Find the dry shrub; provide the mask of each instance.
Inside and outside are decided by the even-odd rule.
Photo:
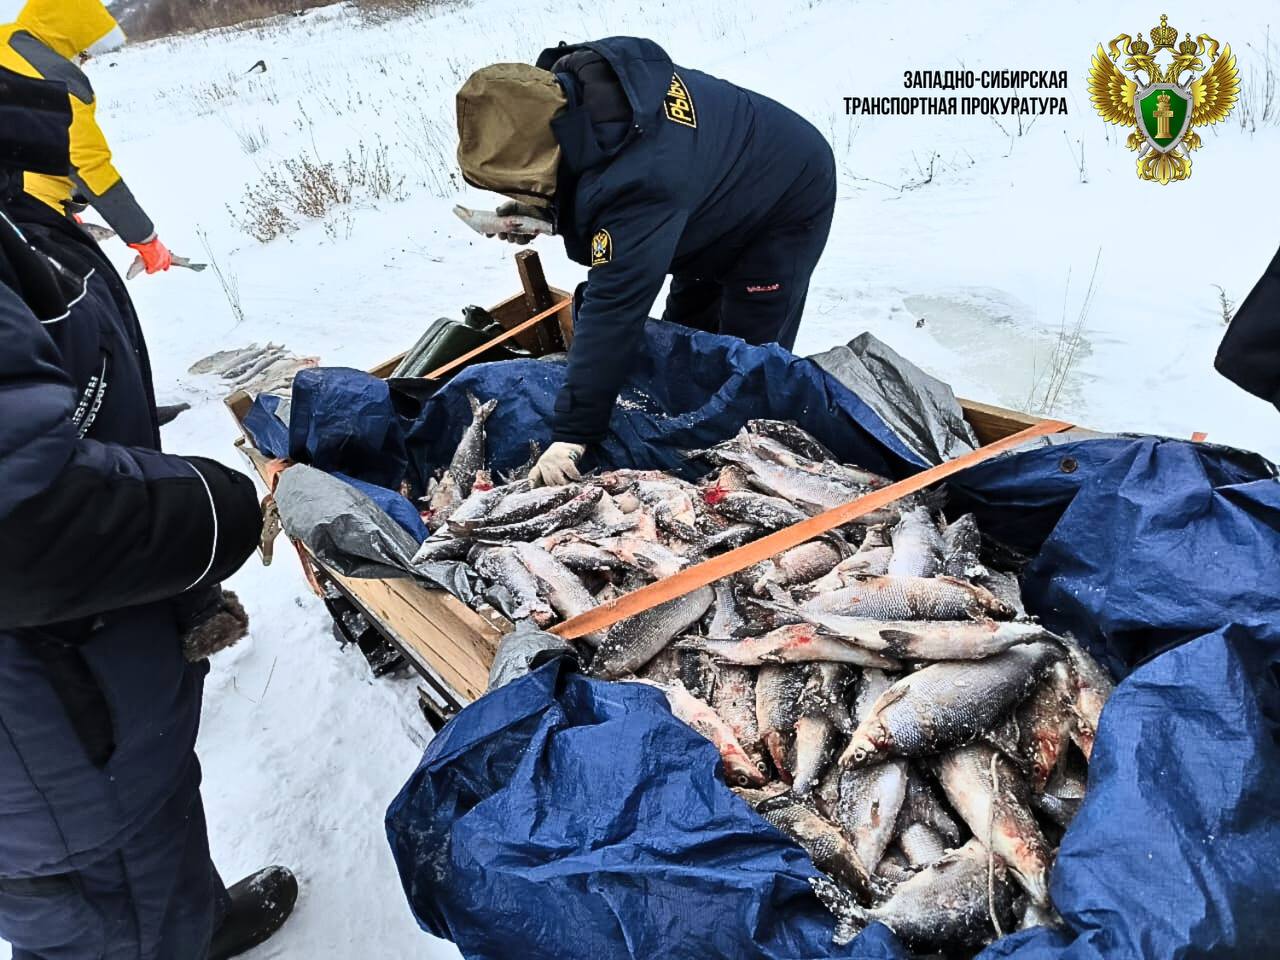
[[[280,166],[267,170],[258,181],[246,187],[239,214],[228,208],[239,227],[251,236],[264,243],[296,231],[304,220],[323,220],[331,236],[328,221],[332,213],[357,201],[402,200],[404,179],[393,170],[388,149],[382,142],[369,149],[362,141],[355,153],[348,151],[341,164],[318,160],[306,155],[284,161]]]
[[[367,22],[377,24],[409,16],[436,12],[459,5],[460,0],[355,0],[355,5],[361,16]]]
[[[137,40],[150,40],[174,35],[236,26],[285,14],[297,14],[305,10],[334,4],[340,0],[152,0],[124,24],[131,38]]]

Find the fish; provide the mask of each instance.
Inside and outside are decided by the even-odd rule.
[[[845,692],[849,679],[849,667],[834,663],[822,663],[812,667],[800,696],[800,715],[795,724],[795,730],[792,792],[798,796],[806,796],[812,792],[829,766],[836,750],[836,737],[838,732],[850,733],[851,724],[845,704]]]
[[[597,546],[616,557],[629,568],[639,571],[652,579],[663,579],[677,573],[685,567],[688,561],[659,542],[632,535],[624,535],[595,540]]]
[[[931,865],[941,859],[947,851],[945,840],[940,833],[927,824],[914,822],[902,828],[898,836],[898,844],[910,867],[914,869],[920,869]]]
[[[763,562],[754,573],[752,591],[760,596],[767,595],[767,584],[783,587],[809,582],[829,572],[842,558],[841,550],[832,540],[824,538],[808,542],[789,549],[769,560]]]
[[[461,560],[466,557],[472,545],[467,541],[447,535],[442,536],[434,535],[423,542],[412,559],[414,566],[425,563]]]
[[[727,639],[737,636],[747,621],[740,611],[731,579],[725,578],[713,583],[714,601],[711,611],[711,621],[707,624],[706,635],[711,639]]]
[[[854,845],[862,862],[879,864],[895,834],[895,829],[906,795],[908,783],[908,769],[905,761],[891,760],[871,767],[862,768],[834,765],[828,772],[818,795],[819,807],[827,817],[837,824]],[[868,669],[863,671],[861,683],[854,704],[854,720],[862,721],[879,695],[891,685],[891,679],[882,670]]]
[[[678,538],[689,541],[695,541],[699,538],[698,517],[692,495],[678,483],[643,480],[636,483],[634,490],[641,503],[650,509],[658,526]]]
[[[605,638],[598,648],[592,671],[605,679],[614,679],[637,670],[704,615],[715,596],[710,587],[703,587],[690,593],[658,605],[646,611],[621,621],[610,628]]]
[[[425,516],[428,528],[434,533],[446,525],[449,518],[463,501],[463,495],[451,473],[447,471],[441,476],[430,495]]]
[[[916,507],[903,513],[892,533],[892,553],[885,573],[890,576],[917,577],[933,577],[941,571],[942,563],[943,539],[928,509],[924,507]]]
[[[459,535],[472,535],[487,526],[500,526],[523,522],[565,504],[583,491],[582,485],[573,484],[530,489],[527,480],[520,484],[499,488],[504,494],[496,505],[482,515],[452,518],[451,528]]]
[[[828,633],[864,648],[895,658],[910,660],[978,660],[1001,653],[1017,645],[1048,637],[1048,633],[1040,625],[1025,622],[985,620],[903,621],[886,621],[831,614],[809,614],[810,621]]]
[[[810,461],[827,462],[838,462],[835,454],[827,447],[792,421],[784,421],[761,419],[747,421],[745,429],[751,433],[761,437],[767,437],[780,443],[798,455]]]
[[[939,796],[931,777],[913,763],[910,769],[902,815],[903,823],[924,823],[942,836],[949,845],[954,846],[959,844],[962,834],[960,825]]]
[[[1068,636],[1060,640],[1069,657],[1075,684],[1073,707],[1077,720],[1074,738],[1086,758],[1090,759],[1102,711],[1114,688],[1113,680],[1103,667],[1076,641]]]
[[[539,582],[551,607],[560,618],[567,620],[593,609],[596,605],[596,600],[579,577],[544,548],[531,543],[516,541],[510,545],[518,558]],[[582,636],[583,640],[593,646],[598,646],[603,639],[603,635],[598,632]]]
[[[1016,576],[1010,573],[983,568],[983,571],[974,576],[972,582],[986,589],[1012,611],[1015,619],[1024,620],[1028,618],[1028,613],[1023,603],[1020,587]]]
[[[733,731],[709,704],[695,696],[678,683],[660,684],[638,678],[629,682],[656,687],[663,693],[674,716],[686,724],[713,744],[719,751],[728,782],[742,786],[763,786],[767,781],[766,775],[749,757]]]
[[[956,810],[975,837],[1006,863],[1029,898],[1038,905],[1044,906],[1049,904],[1048,875],[1050,860],[1049,847],[1026,800],[1026,791],[1017,769],[1001,754],[985,744],[971,744],[941,756],[934,762],[938,780],[952,807]]]
[[[264,351],[277,351],[283,349],[280,345],[269,343],[264,349],[255,342],[247,347],[218,351],[198,360],[187,369],[189,373],[199,375],[224,372],[261,356]]]
[[[710,702],[712,707],[732,729],[747,755],[762,773],[767,774],[768,770],[756,715],[756,699],[755,672],[749,669],[729,664],[719,664]]]
[[[116,231],[108,227],[87,221],[80,221],[79,226],[96,242],[100,244],[116,237]]]
[[[483,520],[495,507],[512,493],[510,486],[493,486],[488,471],[480,470],[476,472],[472,491],[450,514],[446,522],[449,531],[455,534],[469,525]],[[527,487],[527,481],[520,482]]]
[[[1069,747],[1076,723],[1072,705],[1075,690],[1071,668],[1067,661],[1059,661],[1051,667],[1046,677],[1024,702],[1016,708],[1013,715],[1019,738],[1019,752],[1026,765],[1029,784],[1034,791],[1042,791]]]
[[[886,852],[876,870],[876,874],[895,884],[903,882],[915,876],[917,871],[913,870],[908,863],[905,856],[896,846],[892,846]]]
[[[998,857],[993,858],[976,838],[950,852],[934,864],[897,884],[889,898],[869,909],[856,903],[849,895],[820,880],[810,881],[839,922],[835,942],[842,946],[868,924],[881,921],[914,950],[945,949],[948,953],[959,948],[979,948],[1015,926],[1015,888],[1009,881],[1009,872]]]
[[[784,781],[790,782],[792,775],[788,755],[788,746],[794,732],[794,726],[800,715],[800,697],[808,678],[808,669],[802,664],[764,665],[757,673],[756,688],[757,723],[761,738],[774,764]]]
[[[504,589],[514,602],[514,607],[510,612],[512,618],[518,620],[529,618],[539,627],[549,626],[555,619],[554,610],[542,595],[536,578],[520,559],[512,547],[485,547],[475,551],[471,563],[478,573],[493,584]]]
[[[1063,829],[1068,827],[1082,804],[1086,791],[1086,782],[1083,776],[1060,767],[1052,776],[1041,792],[1032,792],[1030,802],[1035,810]]]
[[[703,491],[702,496],[705,503],[728,520],[751,524],[755,527],[770,531],[793,525],[808,518],[807,514],[784,499],[750,491],[724,490],[717,487],[711,487]]]
[[[925,578],[884,576],[861,579],[840,590],[817,595],[799,604],[801,614],[834,614],[880,620],[955,620],[991,618],[1008,619],[1013,611],[984,589],[954,578],[944,577]]]
[[[497,400],[493,399],[482,403],[472,394],[468,393],[467,397],[472,413],[472,420],[464,432],[447,469],[464,497],[470,493],[477,471],[485,466],[485,423],[497,406]]]
[[[942,563],[941,572],[945,575],[971,580],[987,572],[980,561],[981,539],[976,520],[972,512],[963,515],[946,527],[942,535]]]
[[[890,541],[887,524],[869,527],[857,550],[850,556],[842,560],[829,572],[806,586],[803,593],[808,597],[839,590],[849,586],[858,578],[883,576],[887,574],[893,551]]]
[[[692,636],[680,639],[677,644],[679,648],[705,652],[720,660],[746,666],[824,661],[893,669],[901,667],[898,661],[831,636],[808,624],[792,624],[777,628],[759,636],[733,640],[718,640]]]
[[[817,869],[830,875],[861,896],[871,898],[882,894],[885,888],[883,881],[873,876],[853,847],[837,828],[819,815],[805,802],[789,794],[771,795],[749,790],[738,790],[738,795],[751,805],[767,822],[791,838],[806,850]]]
[[[557,542],[549,548],[553,557],[578,574],[610,574],[619,572],[628,568],[628,564],[616,555],[591,542],[575,538]],[[543,546],[548,546],[544,541]]]
[[[839,762],[865,766],[891,756],[918,756],[942,752],[973,741],[1024,698],[1062,652],[1054,643],[1036,642],[1017,646],[984,660],[935,663],[901,679],[884,692],[855,733]]]
[[[571,499],[555,508],[520,522],[474,528],[471,533],[474,538],[487,542],[495,542],[537,539],[559,529],[569,527],[590,515],[603,492],[597,487],[585,486]]]
[[[525,215],[509,214],[500,214],[496,212],[475,210],[459,204],[453,207],[453,212],[460,220],[477,233],[489,237],[503,234],[532,237],[543,235],[551,236],[555,234],[554,224],[548,220]]]

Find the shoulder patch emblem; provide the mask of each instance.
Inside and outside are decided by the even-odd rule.
[[[601,229],[594,234],[591,243],[591,255],[590,266],[595,267],[610,262],[612,257],[612,239],[607,229]]]
[[[664,98],[664,110],[667,118],[672,121],[693,128],[697,127],[696,115],[693,102],[684,83],[674,72],[668,91]]]

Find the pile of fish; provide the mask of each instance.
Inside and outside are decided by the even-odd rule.
[[[219,351],[199,360],[188,369],[190,373],[200,375],[216,374],[232,389],[242,389],[251,395],[272,394],[286,398],[290,396],[294,377],[300,369],[318,366],[319,357],[297,357],[280,345],[269,342],[265,347],[254,343],[244,347]]]
[[[674,714],[717,746],[729,784],[768,821],[802,845],[824,877],[814,888],[838,919],[837,939],[846,940],[872,921],[884,922],[915,950],[971,951],[1021,926],[1055,922],[1047,885],[1056,844],[1082,801],[1098,717],[1112,687],[1109,675],[1072,640],[1052,635],[1025,614],[1016,577],[984,564],[984,543],[972,514],[947,522],[936,499],[908,497],[831,533],[584,638],[584,659],[595,676],[654,685],[663,691]],[[522,480],[495,485],[484,469],[484,423],[494,406],[473,401],[474,417],[453,461],[429,495],[424,516],[433,532],[416,559],[465,561],[513,616],[548,626],[694,563],[853,499],[890,481],[844,463],[793,423],[752,420],[735,438],[698,454],[713,470],[697,485],[658,471],[616,470],[560,487],[532,489]]]

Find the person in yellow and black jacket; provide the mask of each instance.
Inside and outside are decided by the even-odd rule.
[[[70,168],[66,175],[26,174],[24,191],[61,213],[72,214],[87,205],[93,206],[123,241],[139,253],[148,274],[168,270],[172,263],[171,254],[157,236],[155,227],[112,162],[111,149],[95,118],[96,102],[90,82],[75,61],[84,57],[106,53],[124,45],[125,35],[101,0],[27,0],[14,22],[0,27],[0,66],[20,74],[60,82],[66,86],[72,112],[70,132]]]

